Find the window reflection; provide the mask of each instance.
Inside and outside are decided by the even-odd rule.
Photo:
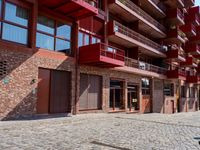
[[[5,20],[10,21],[16,23],[20,25],[26,26],[27,28],[28,24],[28,17],[29,15],[27,10],[23,8],[19,7],[9,3],[6,3],[5,12]]]
[[[52,50],[54,49],[54,38],[52,36],[44,35],[46,34],[37,33],[36,40],[36,46],[42,48]]]
[[[68,25],[46,17],[44,16],[40,16],[38,17],[37,30],[37,34],[36,45],[37,47],[46,49],[53,50],[70,54],[71,46],[71,26]]]

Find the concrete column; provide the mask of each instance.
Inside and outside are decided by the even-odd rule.
[[[125,107],[125,111],[128,112],[129,111],[128,106],[128,84],[127,80],[125,80],[124,85],[124,99]]]

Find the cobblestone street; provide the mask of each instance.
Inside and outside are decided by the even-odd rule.
[[[44,149],[73,150],[144,150],[152,150],[163,149],[171,150],[175,149],[180,150],[193,150],[200,149],[198,142],[200,139],[200,112],[196,112],[192,113],[183,113],[171,115],[155,114],[88,114],[73,116],[73,117],[38,120],[20,121],[16,121],[0,122],[0,149],[16,150],[20,149],[35,150],[39,149],[44,150]]]

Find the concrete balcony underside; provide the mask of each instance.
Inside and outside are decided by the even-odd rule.
[[[111,0],[113,1],[109,2],[109,9],[112,14],[116,15],[124,20],[128,21],[129,22],[139,21],[139,30],[148,34],[155,38],[164,38],[166,37],[165,30],[166,30],[164,26],[163,26],[154,19],[151,17],[145,12],[137,6],[134,4],[133,4],[136,9],[138,9],[134,11],[131,7],[132,6],[128,7],[118,0]]]
[[[178,49],[176,50],[171,50],[166,53],[167,55],[167,59],[174,62],[182,62],[186,61],[185,57],[183,55],[179,54],[179,50]]]
[[[88,2],[84,0],[42,0],[40,1],[39,2],[39,6],[50,10],[58,13],[76,20],[79,20],[90,16],[94,16],[98,14],[98,10],[95,5],[95,2],[90,0],[91,4]]]
[[[184,1],[182,0],[162,0],[168,7],[173,8],[183,8],[184,6]]]
[[[156,18],[162,18],[166,17],[165,10],[166,12],[166,7],[165,9],[164,5],[159,5],[162,3],[158,4],[160,3],[155,3],[154,0],[140,0],[140,4],[143,9],[150,14]]]
[[[112,35],[108,36],[109,41],[116,43],[117,43],[124,46],[124,45],[129,48],[135,47],[139,47],[139,50],[140,52],[150,56],[159,57],[167,58],[166,57],[166,55],[158,50],[159,49],[155,49],[141,42],[127,36],[121,33],[117,32],[116,32]]]
[[[112,70],[115,70],[124,72],[131,73],[147,77],[152,77],[161,79],[165,79],[168,77],[165,75],[153,72],[140,69],[126,66],[122,67],[117,67]]]

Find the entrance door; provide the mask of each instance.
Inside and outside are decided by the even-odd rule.
[[[64,113],[69,112],[71,111],[70,102],[70,81],[71,81],[70,77],[70,73],[69,72],[53,70],[51,72],[51,86],[50,103],[50,113]]]
[[[114,109],[112,110],[118,110],[126,108],[124,107],[123,92],[123,81],[111,80],[110,83],[110,108]]]
[[[102,105],[101,101],[102,87],[102,78],[101,76],[85,74],[81,74],[80,77],[80,89],[79,106],[79,110],[96,110],[101,109],[101,105]]]
[[[70,73],[68,72],[63,71],[51,70],[47,69],[39,68],[39,74],[38,93],[37,108],[37,112],[38,114],[57,113],[64,113],[69,112],[71,111],[70,96],[71,87],[70,84]]]
[[[138,86],[136,85],[128,85],[128,105],[129,111],[135,111],[139,110],[139,106],[138,91]]]

